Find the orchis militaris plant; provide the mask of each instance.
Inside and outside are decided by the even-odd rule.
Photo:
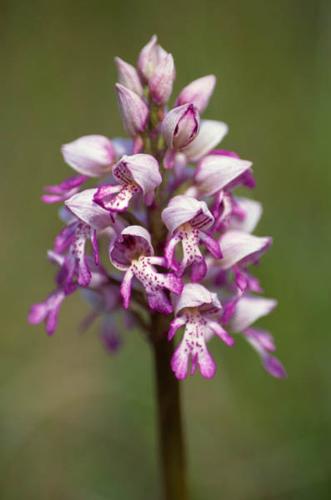
[[[197,372],[207,379],[215,375],[216,363],[210,352],[209,342],[215,336],[232,348],[239,339],[247,341],[257,353],[266,371],[277,379],[287,375],[280,361],[274,357],[275,344],[271,334],[254,326],[255,321],[273,310],[276,300],[262,298],[260,282],[251,275],[251,269],[270,246],[271,238],[251,235],[262,214],[262,205],[248,198],[239,197],[234,193],[238,186],[255,187],[251,162],[233,152],[217,148],[229,129],[224,122],[200,118],[205,111],[216,84],[215,75],[201,77],[186,86],[175,99],[173,105],[169,104],[175,78],[174,58],[161,47],[155,35],[140,52],[136,67],[116,57],[118,80],[116,91],[122,121],[129,138],[110,139],[101,135],[86,135],[61,147],[63,159],[77,173],[58,184],[45,187],[44,203],[64,203],[59,215],[64,226],[56,237],[47,257],[57,268],[54,291],[42,302],[32,306],[28,320],[34,324],[44,322],[47,334],[52,335],[57,327],[60,308],[72,293],[79,291],[91,309],[82,325],[84,329],[99,318],[103,345],[112,353],[122,344],[124,330],[135,326],[142,330],[155,352],[161,443],[166,499],[187,499],[177,377],[181,380]],[[100,241],[107,242],[108,254],[99,253]]]

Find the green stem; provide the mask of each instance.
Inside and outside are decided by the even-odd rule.
[[[173,343],[168,341],[166,336],[167,328],[169,327],[167,318],[159,314],[153,314],[151,331],[153,338],[153,345],[156,381],[156,392],[159,441],[164,500],[188,500],[188,490],[187,486],[185,453],[181,411],[180,392],[180,384],[171,371],[170,364],[174,347]]]

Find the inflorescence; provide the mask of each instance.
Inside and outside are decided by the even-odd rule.
[[[254,323],[274,309],[277,301],[261,297],[261,283],[248,270],[270,246],[272,238],[253,236],[253,232],[262,214],[261,203],[233,194],[237,186],[254,187],[252,164],[234,152],[216,148],[228,131],[227,125],[220,121],[201,119],[216,84],[216,76],[210,75],[194,80],[180,92],[171,110],[167,107],[175,78],[174,58],[161,47],[154,36],[140,52],[136,67],[119,58],[115,59],[118,72],[117,97],[122,120],[129,137],[110,139],[101,135],[87,135],[62,146],[63,160],[78,173],[56,185],[47,186],[42,199],[46,204],[61,203],[60,217],[64,225],[47,256],[57,269],[55,290],[42,302],[33,305],[29,314],[30,324],[45,323],[46,332],[51,336],[57,327],[59,310],[65,299],[79,289],[92,309],[82,325],[86,328],[99,317],[101,323],[101,339],[108,350],[115,351],[122,341],[120,331],[135,325],[151,336],[149,321],[151,314],[169,315],[169,341],[182,329],[183,334],[173,354],[171,367],[177,379],[183,379],[198,368],[204,377],[212,378],[217,368],[206,344],[215,335],[228,346],[233,346],[235,337],[241,336],[255,349],[267,371],[276,378],[285,377],[286,373],[280,361],[272,355],[276,345],[270,333],[254,327]],[[103,239],[110,250],[107,257],[98,249]],[[90,181],[96,181],[96,187],[86,187]]]

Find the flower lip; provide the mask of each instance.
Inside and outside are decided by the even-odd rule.
[[[218,192],[228,186],[234,181],[242,176],[245,172],[251,168],[252,162],[229,156],[221,155],[207,155],[199,164],[195,178],[199,191],[205,195],[210,196]]]
[[[221,269],[225,270],[239,263],[245,264],[247,263],[254,262],[268,249],[272,242],[272,238],[268,237],[258,237],[242,231],[228,230],[220,239],[220,245],[223,253],[223,257],[219,264]]]
[[[151,242],[151,238],[149,232],[141,226],[132,225],[134,226],[127,226],[116,239],[111,246],[109,253],[110,260],[115,267],[120,270],[127,270],[130,266],[132,261],[142,256],[151,256],[155,254]]]
[[[176,315],[180,313],[183,309],[190,308],[199,308],[202,313],[211,315],[217,313],[222,310],[222,306],[218,298],[216,293],[212,293],[203,286],[199,284],[195,283],[189,283],[184,285],[182,293],[177,302],[175,310]]]
[[[134,182],[139,186],[144,194],[146,194],[152,191],[161,184],[162,180],[157,160],[153,156],[146,154],[137,154],[129,156],[125,155],[119,161],[113,168],[113,175],[120,183],[125,184]]]
[[[192,226],[201,229],[206,229],[214,223],[214,218],[209,210],[207,205],[204,201],[200,201],[190,196],[184,195],[178,195],[171,199],[167,207],[162,212],[161,216],[164,223],[167,227],[170,233],[172,233],[180,226],[188,222],[191,222]]]

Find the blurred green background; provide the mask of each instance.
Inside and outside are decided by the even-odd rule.
[[[213,72],[220,81],[206,116],[228,122],[231,130],[223,145],[254,161],[257,188],[254,195],[264,203],[265,212],[258,234],[273,234],[275,243],[258,272],[268,296],[279,298],[279,309],[262,323],[275,334],[280,358],[284,361],[290,377],[278,382],[265,374],[250,347],[239,342],[232,351],[213,341],[211,349],[219,363],[216,379],[208,383],[197,376],[183,383],[186,429],[189,446],[190,482],[193,500],[299,500],[330,499],[330,379],[330,192],[331,184],[329,158],[331,103],[330,87],[331,3],[327,1],[283,0],[134,1],[2,0],[0,17],[1,63],[1,216],[1,306],[0,423],[1,429],[0,500],[142,500],[159,498],[152,360],[149,349],[136,331],[125,333],[125,347],[116,358],[106,354],[97,338],[97,330],[80,337],[76,329],[85,307],[77,295],[63,307],[58,333],[49,339],[40,327],[29,327],[25,319],[30,304],[43,298],[52,287],[53,268],[46,262],[45,253],[60,226],[55,207],[42,206],[39,197],[43,185],[60,181],[72,173],[60,158],[60,145],[88,132],[113,136],[122,132],[113,89],[115,80],[114,55],[134,62],[139,49],[155,31],[162,45],[174,54],[177,67],[176,92],[192,79]]]

